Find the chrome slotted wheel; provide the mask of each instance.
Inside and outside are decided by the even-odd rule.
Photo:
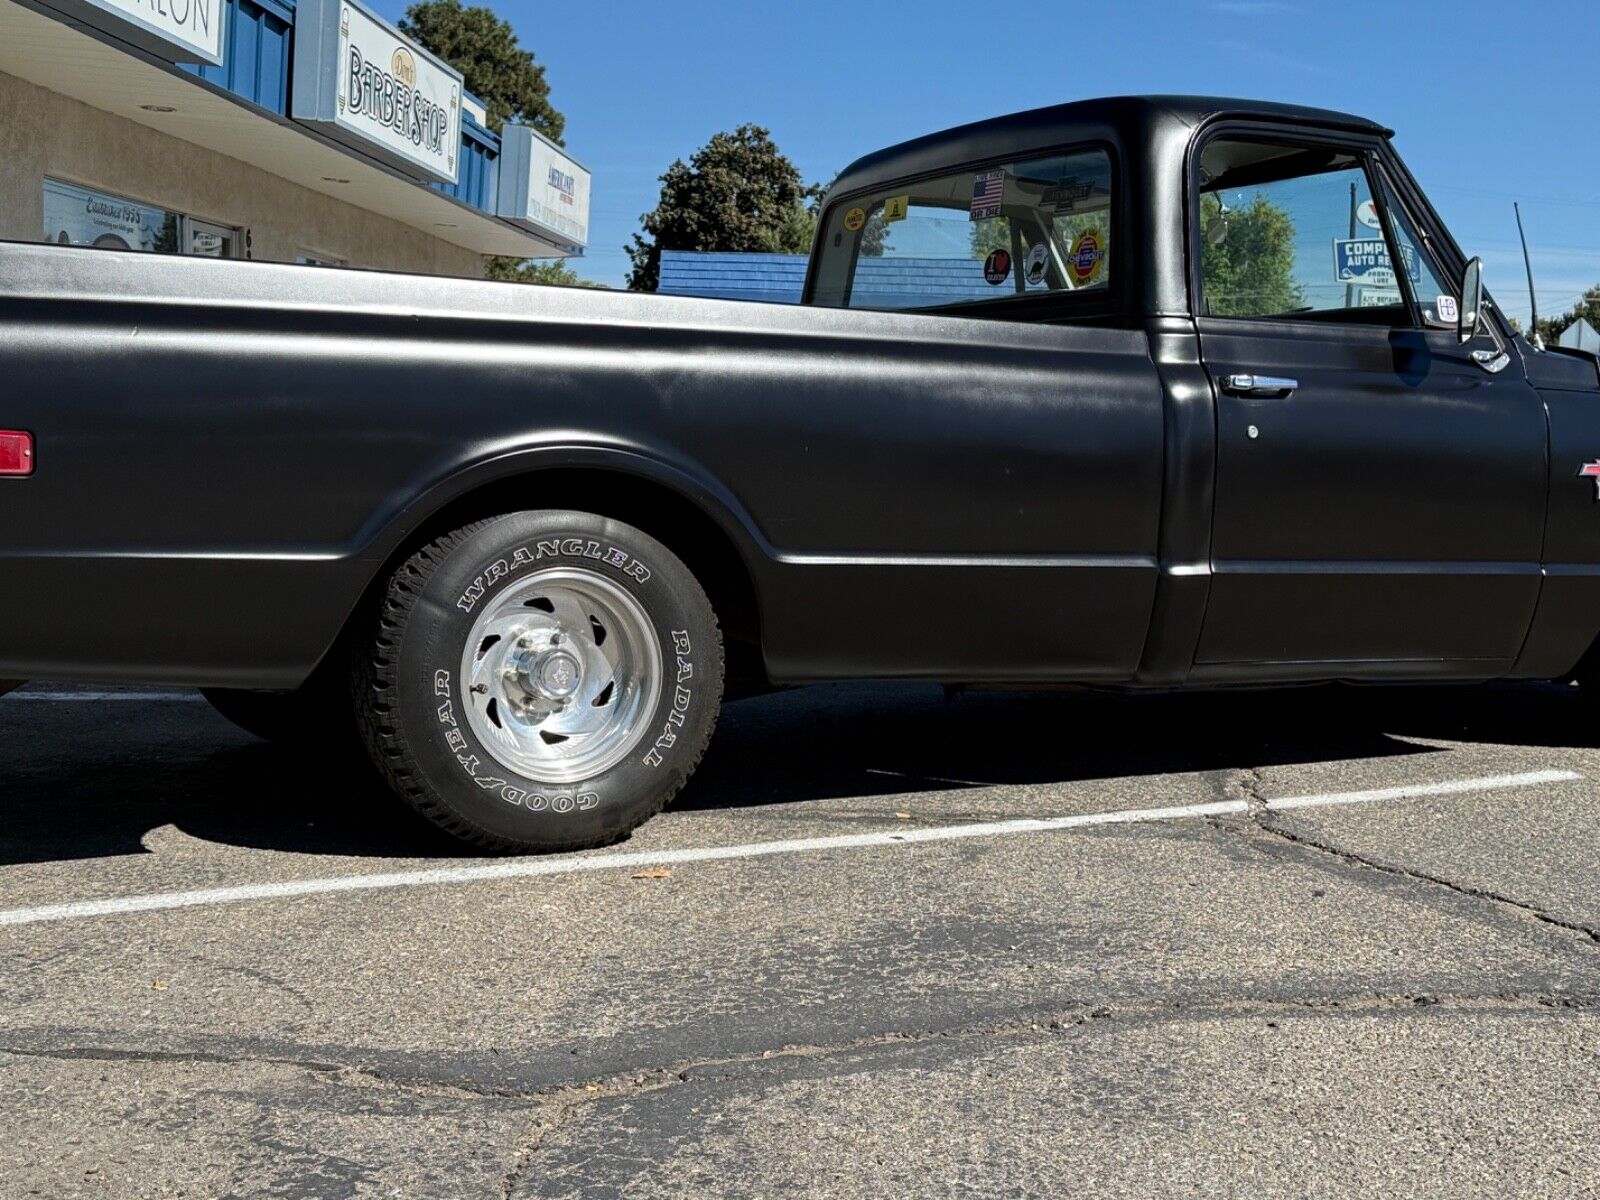
[[[540,571],[501,592],[477,618],[464,649],[461,675],[466,691],[464,703],[470,728],[486,749],[504,766],[531,780],[552,784],[571,784],[599,775],[623,760],[643,738],[662,690],[662,655],[659,639],[640,602],[610,579],[587,569],[562,567]]]

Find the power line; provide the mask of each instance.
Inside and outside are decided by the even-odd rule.
[[[1600,208],[1600,199],[1580,199],[1569,197],[1558,197],[1527,195],[1482,189],[1440,186],[1430,187],[1429,192],[1465,195],[1481,198],[1519,200],[1528,203],[1587,208]]]

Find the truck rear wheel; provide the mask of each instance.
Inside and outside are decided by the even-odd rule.
[[[373,759],[398,793],[429,819],[465,841],[495,851],[550,851],[586,848],[614,841],[660,810],[688,779],[710,739],[720,704],[724,669],[720,631],[706,594],[685,565],[661,543],[629,525],[589,513],[531,510],[479,522],[445,535],[416,552],[391,578],[372,634],[355,670],[357,716]]]

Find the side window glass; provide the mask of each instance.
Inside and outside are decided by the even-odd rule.
[[[1209,315],[1398,325],[1410,323],[1360,155],[1339,148],[1218,139],[1207,144],[1201,158],[1199,229],[1201,233],[1201,313]]]
[[[1391,220],[1394,239],[1410,268],[1410,277],[1424,324],[1437,328],[1455,329],[1458,301],[1457,286],[1447,285],[1415,223],[1385,179],[1382,185],[1385,204]]]

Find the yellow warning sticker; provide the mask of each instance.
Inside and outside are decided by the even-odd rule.
[[[901,221],[907,219],[909,212],[909,194],[886,199],[884,203],[884,218],[885,223]]]
[[[844,225],[847,231],[854,233],[860,231],[866,223],[866,214],[864,208],[856,207],[849,210],[844,217]]]

